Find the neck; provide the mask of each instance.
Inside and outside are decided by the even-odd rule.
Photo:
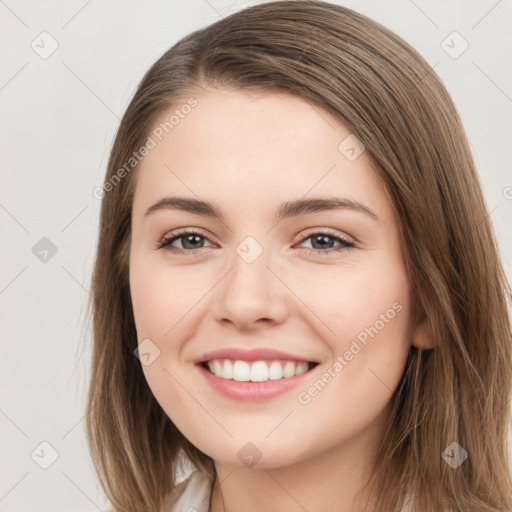
[[[248,468],[229,465],[215,460],[216,479],[211,499],[210,512],[233,512],[241,510],[245,512],[260,512],[264,510],[284,510],[291,512],[359,512],[378,509],[367,489],[363,489],[373,465],[380,442],[385,413],[384,411],[378,418],[363,431],[335,446],[328,446],[325,451],[313,457],[298,461],[286,467],[268,468]]]

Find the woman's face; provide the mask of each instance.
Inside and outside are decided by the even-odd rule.
[[[299,98],[283,94],[249,94],[229,89],[208,89],[196,96],[193,108],[175,106],[158,120],[138,175],[133,207],[130,264],[130,283],[142,369],[153,394],[173,422],[194,445],[214,459],[237,466],[280,467],[327,453],[361,439],[374,440],[383,427],[390,399],[401,378],[410,347],[417,339],[410,323],[411,294],[396,223],[388,196],[369,165],[367,154],[347,128],[328,113]],[[200,362],[208,358],[218,375],[211,374]],[[254,349],[268,349],[286,353],[246,354]],[[227,349],[223,355],[207,353]]]

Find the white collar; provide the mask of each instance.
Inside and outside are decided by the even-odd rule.
[[[161,512],[209,512],[209,508],[211,493],[211,483],[197,468],[189,459],[182,450],[176,460],[176,479],[175,486],[176,490],[171,493],[167,498],[165,506]]]

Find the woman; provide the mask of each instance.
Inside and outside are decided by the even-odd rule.
[[[101,483],[116,511],[193,510],[426,511],[506,511],[512,504],[506,445],[512,375],[510,323],[507,310],[508,287],[464,130],[452,101],[436,74],[416,51],[389,30],[348,8],[317,1],[286,1],[252,6],[182,38],[151,67],[139,86],[123,118],[112,149],[103,190],[100,232],[93,282],[94,348],[87,423],[88,439]]]

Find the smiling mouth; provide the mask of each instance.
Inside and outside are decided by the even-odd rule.
[[[288,379],[307,372],[315,367],[320,363],[301,361],[301,362],[282,360],[264,360],[250,361],[223,359],[214,359],[199,363],[203,368],[219,378],[227,380],[261,382],[272,380]]]

